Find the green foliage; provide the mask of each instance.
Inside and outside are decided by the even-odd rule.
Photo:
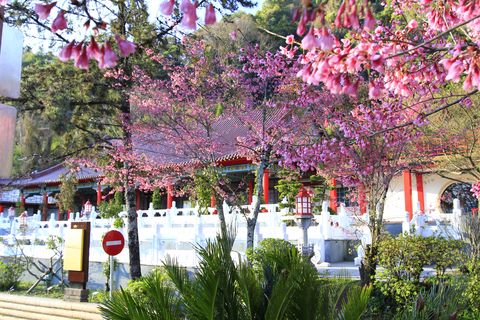
[[[394,305],[401,306],[405,305],[411,297],[417,295],[422,287],[420,280],[421,273],[426,265],[435,265],[437,279],[443,278],[447,269],[461,264],[464,258],[463,251],[464,245],[461,241],[432,237],[424,237],[413,235],[401,235],[396,238],[387,237],[380,242],[378,257],[379,257],[379,265],[383,267],[383,270],[377,272],[375,286],[386,296],[392,300]]]
[[[458,298],[464,288],[458,283],[454,285],[446,285],[442,284],[433,286],[429,289],[423,289],[415,298],[410,300],[408,305],[393,318],[396,320],[409,320],[413,319],[418,320],[445,320],[456,319],[460,314],[460,310],[465,309],[466,306],[462,300]]]
[[[55,196],[58,201],[59,211],[64,212],[69,210],[74,211],[75,196],[76,190],[76,186],[78,182],[76,176],[73,174],[64,174],[60,176],[61,183],[60,186],[60,192]]]
[[[159,188],[155,188],[152,195],[152,204],[154,209],[157,210],[161,209],[162,207],[162,199],[161,195],[160,190]]]
[[[328,188],[328,185],[326,180],[323,176],[317,175],[313,175],[309,177],[311,182],[312,182],[313,186],[314,194],[312,198],[313,208],[313,213],[317,214],[321,213],[323,200],[325,200],[325,195]],[[331,214],[335,214],[336,213],[329,209],[329,210]]]
[[[116,217],[113,222],[113,227],[119,229],[123,228],[125,225],[124,220],[120,217]]]
[[[208,214],[207,208],[209,208],[211,203],[211,198],[213,194],[213,188],[216,183],[217,179],[217,175],[210,170],[204,169],[206,170],[201,170],[196,173],[193,179],[192,190],[190,199],[194,202],[197,202],[199,207],[199,214]]]
[[[472,312],[480,315],[480,301],[478,298],[480,294],[480,263],[474,260],[473,260],[466,264],[467,273],[465,289],[461,293],[462,298],[466,300],[470,309],[472,310]]]
[[[280,179],[275,187],[279,193],[279,199],[287,198],[287,204],[280,203],[280,208],[295,208],[295,198],[303,184],[300,181],[301,176],[298,171],[286,169],[282,168],[277,174]]]
[[[231,256],[234,239],[231,232],[225,239],[218,235],[216,241],[207,241],[206,245],[195,249],[201,258],[197,271],[192,275],[174,261],[168,259],[165,265],[166,276],[161,272],[154,272],[140,281],[129,284],[128,288],[114,294],[113,300],[103,302],[100,309],[104,317],[112,320],[119,319],[137,320],[142,319],[226,319],[230,320],[261,319],[290,319],[307,320],[360,319],[365,309],[371,292],[371,288],[361,289],[353,282],[321,279],[316,269],[298,253],[294,246],[285,241],[270,239],[262,242],[259,248],[249,254],[254,267],[244,262],[234,263]]]
[[[292,21],[292,11],[300,5],[298,1],[284,0],[267,0],[262,2],[262,7],[255,15],[255,20],[258,26],[265,29],[282,36],[296,35],[296,23]],[[270,48],[276,50],[277,50],[279,46],[285,46],[285,40],[277,37],[271,36]]]
[[[0,291],[5,291],[17,285],[22,274],[25,269],[25,265],[17,259],[10,260],[0,261]]]
[[[113,199],[111,199],[108,201],[102,201],[100,204],[98,209],[99,209],[101,217],[105,219],[112,218],[117,218],[119,213],[123,210],[123,202],[124,204],[123,195],[121,192],[116,192]]]

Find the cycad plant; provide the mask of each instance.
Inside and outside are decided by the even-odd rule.
[[[166,260],[164,267],[167,277],[160,277],[156,272],[144,278],[145,286],[143,295],[133,294],[126,289],[115,293],[111,301],[106,301],[100,308],[104,318],[114,320],[192,319],[199,320],[276,320],[284,319],[297,320],[334,320],[338,319],[355,320],[359,319],[365,309],[371,290],[361,288],[351,282],[326,280],[319,277],[317,270],[290,245],[281,244],[272,246],[262,252],[261,258],[255,261],[234,263],[230,255],[234,241],[233,231],[226,238],[218,236],[215,241],[208,241],[205,246],[195,248],[201,259],[198,269],[192,274],[172,260]]]

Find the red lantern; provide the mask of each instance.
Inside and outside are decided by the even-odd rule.
[[[305,188],[304,189],[303,185],[296,197],[296,215],[301,217],[306,216],[310,217],[312,214],[311,201],[311,197]]]

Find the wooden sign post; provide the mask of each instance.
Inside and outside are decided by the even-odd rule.
[[[88,302],[88,292],[86,285],[88,281],[89,261],[90,233],[90,222],[72,222],[70,231],[66,235],[64,254],[64,269],[68,271],[68,279],[70,284],[70,288],[66,288],[64,294],[64,299],[73,301]]]

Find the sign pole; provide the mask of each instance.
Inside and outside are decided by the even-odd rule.
[[[114,256],[112,255],[109,256],[110,262],[110,293],[109,291],[110,300],[112,300],[113,293],[113,289],[114,275],[113,276],[114,270]]]
[[[109,255],[110,273],[109,284],[110,290],[109,294],[110,300],[112,299],[114,286],[114,278],[113,280],[114,274],[114,256],[119,254],[123,249],[125,244],[125,240],[121,232],[117,230],[112,230],[107,232],[104,237],[102,241],[102,246],[106,254]]]

